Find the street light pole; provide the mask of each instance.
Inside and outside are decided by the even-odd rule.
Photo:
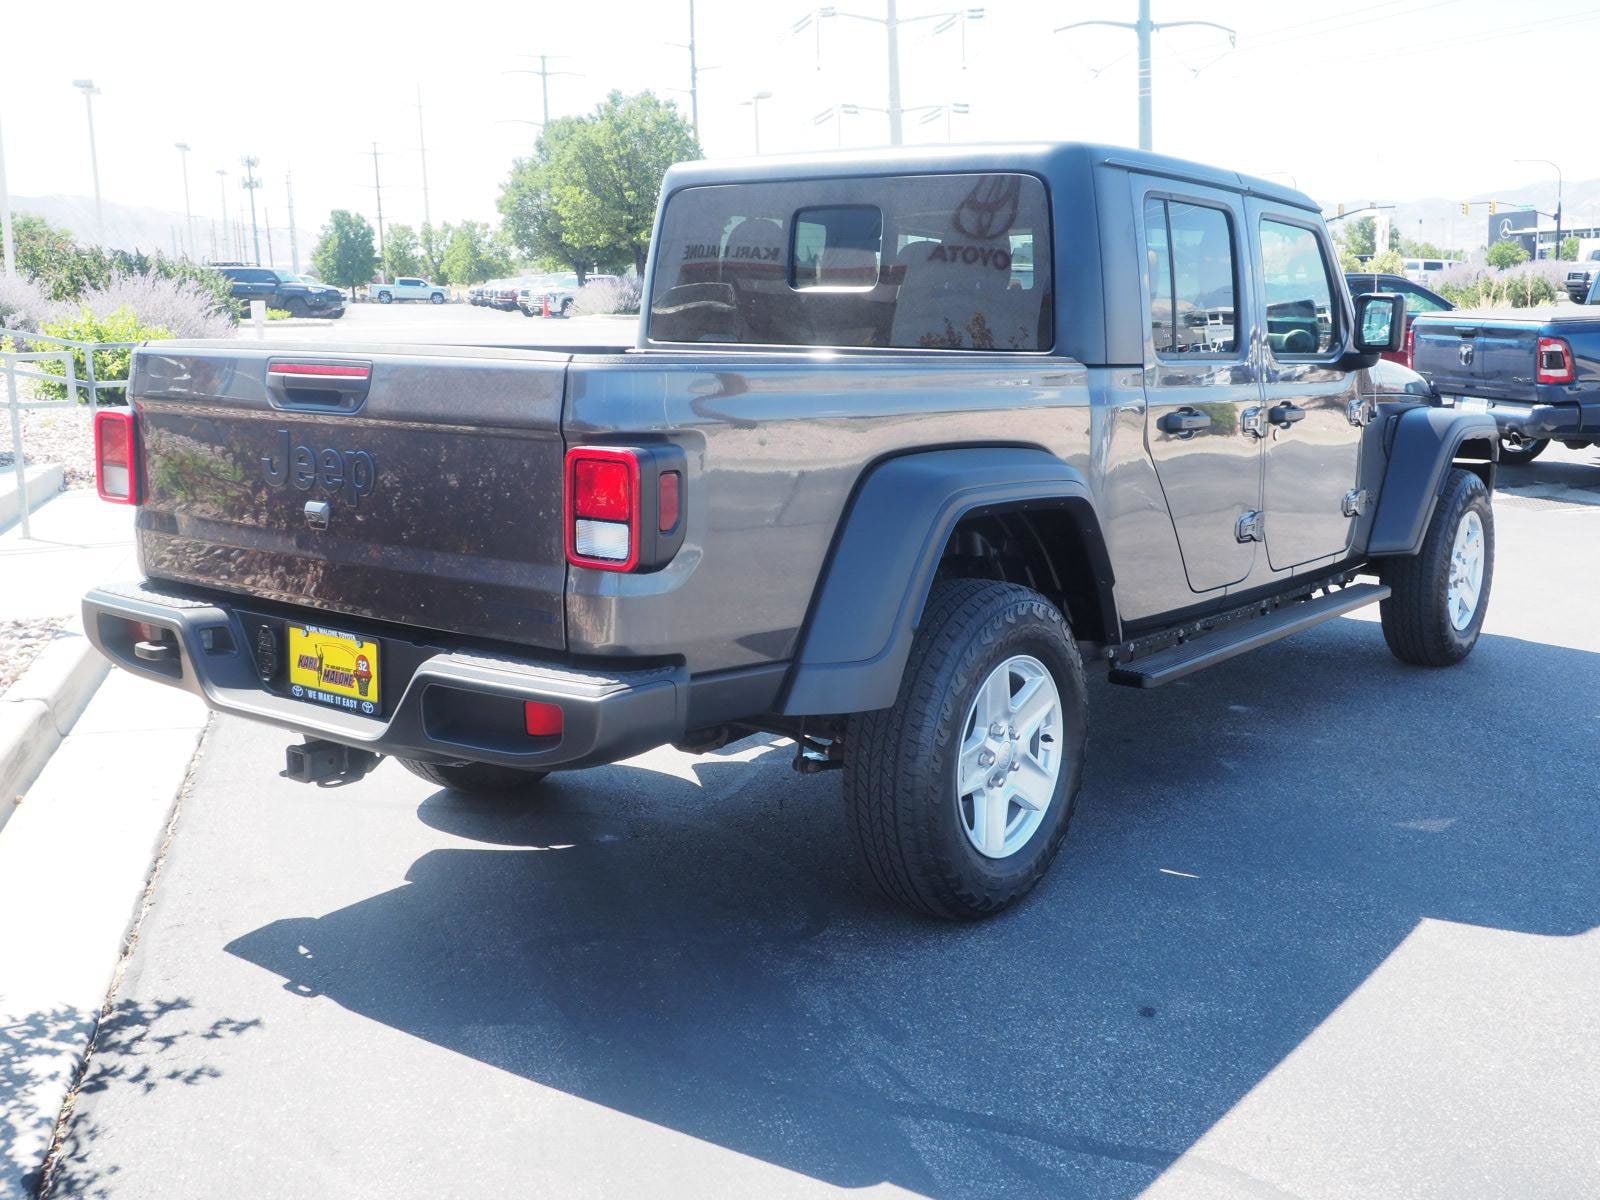
[[[1163,30],[1187,26],[1202,26],[1220,30],[1228,34],[1231,44],[1236,44],[1236,30],[1216,22],[1197,20],[1157,23],[1152,21],[1150,0],[1139,0],[1138,19],[1134,22],[1122,22],[1102,20],[1081,21],[1058,27],[1053,31],[1058,33],[1089,26],[1102,26],[1133,31],[1136,35],[1138,55],[1138,101],[1140,150],[1152,150],[1153,134],[1152,98],[1153,92],[1152,59],[1152,34]]]
[[[222,236],[222,247],[224,256],[229,253],[231,245],[229,238],[227,207],[226,179],[229,173],[226,169],[217,168],[215,172],[219,179],[219,197],[221,210]]]
[[[187,157],[190,147],[187,143],[177,142],[174,147],[179,151],[182,168],[186,218],[186,239],[189,244],[189,252],[191,260],[199,258],[195,242],[193,217],[187,168]]]
[[[3,130],[3,124],[0,124],[0,257],[3,261],[4,272],[7,277],[15,277],[16,273],[12,220],[5,170]]]
[[[1552,256],[1553,260],[1560,261],[1562,236],[1562,203],[1563,181],[1562,173],[1558,164],[1551,160],[1543,159],[1518,159],[1519,163],[1541,164],[1550,166],[1557,173],[1557,203],[1555,213],[1555,248]],[[1535,249],[1537,252],[1537,237]]]
[[[694,0],[688,0],[689,34],[688,46],[690,85],[691,121],[696,143],[699,144],[700,130],[698,119],[698,71],[697,64],[695,6]],[[756,141],[759,145],[759,133]]]
[[[258,165],[258,159],[253,156],[246,156],[241,161],[247,172],[246,180],[241,181],[241,185],[249,194],[251,231],[255,266],[261,267],[260,241],[256,209],[255,193],[262,183],[253,176],[253,168]]]
[[[92,96],[99,94],[99,90],[90,79],[73,80],[73,86],[83,92],[86,103],[97,228],[97,234],[102,245],[105,241],[105,231],[98,169],[97,152],[93,118]]]
[[[754,152],[757,156],[761,153],[760,144],[759,106],[762,101],[770,99],[772,95],[770,91],[764,90],[756,93],[740,104],[752,107],[754,143]]]

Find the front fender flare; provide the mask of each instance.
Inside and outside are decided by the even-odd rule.
[[[1447,473],[1463,442],[1473,439],[1487,439],[1491,447],[1490,476],[1498,454],[1499,435],[1494,419],[1486,414],[1467,413],[1448,408],[1416,407],[1401,413],[1397,419],[1384,478],[1368,544],[1368,554],[1376,556],[1417,554]]]
[[[919,452],[887,460],[866,473],[848,507],[814,600],[780,711],[786,715],[863,712],[893,705],[917,626],[947,541],[963,517],[985,510],[1060,507],[1074,524],[1086,549],[1095,591],[1108,626],[1115,626],[1114,578],[1090,488],[1080,472],[1042,449],[1016,447],[979,447]]]

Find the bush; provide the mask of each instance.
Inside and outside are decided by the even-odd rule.
[[[1487,261],[1490,266],[1502,270],[1519,265],[1528,261],[1528,255],[1519,242],[1506,240],[1496,242],[1487,249]]]
[[[40,323],[50,315],[53,306],[42,288],[35,282],[19,276],[15,278],[0,276],[0,327],[32,332],[38,332]]]
[[[225,309],[219,309],[214,290],[205,282],[181,275],[127,274],[117,272],[104,286],[87,290],[80,297],[79,306],[105,321],[123,310],[132,310],[140,325],[165,329],[170,337],[197,338],[226,337],[234,327]],[[231,296],[226,303],[231,308]]]
[[[1580,239],[1575,236],[1567,236],[1561,240],[1558,250],[1558,259],[1565,261],[1577,261],[1580,252],[1581,244]]]
[[[172,332],[164,327],[142,324],[133,308],[125,306],[101,317],[85,305],[75,316],[65,316],[46,322],[40,332],[52,337],[85,342],[135,342],[173,337]],[[98,381],[126,379],[133,350],[124,348],[94,352],[94,375]],[[67,384],[37,383],[36,390],[41,398],[55,400],[67,399]],[[85,380],[88,368],[85,351],[73,349],[74,368],[77,380]],[[65,365],[58,360],[48,360],[37,364],[42,372],[66,378]],[[86,389],[79,389],[78,401],[88,403]],[[47,343],[40,343],[38,349],[55,349]]]
[[[593,315],[638,314],[641,305],[642,281],[638,276],[625,276],[620,278],[596,280],[587,283],[576,293],[573,303],[574,315]]]
[[[1517,269],[1495,272],[1463,265],[1452,268],[1441,277],[1435,290],[1461,308],[1521,308],[1553,303],[1564,294],[1563,284],[1565,269],[1559,262],[1546,260],[1536,263],[1527,263]]]

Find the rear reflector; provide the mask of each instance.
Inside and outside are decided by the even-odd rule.
[[[563,711],[559,705],[536,701],[525,701],[525,724],[527,735],[537,737],[559,736],[563,732],[564,722]]]
[[[286,363],[280,362],[271,364],[268,370],[268,374],[331,378],[366,379],[370,378],[370,367],[363,365],[342,365],[311,363]]]
[[[1569,384],[1575,381],[1575,364],[1571,349],[1565,339],[1542,337],[1538,341],[1537,362],[1537,383],[1542,384]]]
[[[659,532],[669,532],[675,528],[678,522],[680,511],[680,472],[670,471],[662,474],[659,481],[658,496],[657,527]]]
[[[140,503],[135,418],[131,409],[102,410],[96,414],[94,426],[94,443],[98,494],[104,500],[114,503],[136,505]]]

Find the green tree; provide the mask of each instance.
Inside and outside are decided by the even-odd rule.
[[[385,271],[391,279],[401,276],[416,276],[423,273],[423,258],[417,234],[409,225],[399,224],[390,227],[386,232],[384,263]]]
[[[551,165],[569,139],[580,133],[589,118],[564,117],[550,122],[538,138],[533,157],[515,160],[510,177],[502,187],[498,205],[503,217],[503,229],[513,245],[542,269],[572,269],[582,280],[597,263],[609,268],[620,268],[633,261],[632,249],[579,244],[568,238],[552,185],[557,173]]]
[[[336,286],[350,288],[352,301],[356,287],[370,282],[379,263],[374,244],[374,231],[364,217],[346,210],[334,210],[323,229],[312,257],[313,268],[319,278]]]
[[[1346,242],[1336,242],[1335,245],[1338,252],[1340,270],[1347,273],[1358,272],[1364,269],[1361,262]]]
[[[1376,253],[1376,220],[1372,217],[1366,217],[1347,224],[1344,241],[1352,253],[1363,259]]]
[[[1361,269],[1377,274],[1400,275],[1404,273],[1404,260],[1400,252],[1393,250],[1372,256]]]
[[[453,227],[449,243],[443,258],[442,267],[450,282],[459,285],[469,285],[507,274],[511,269],[511,253],[503,238],[483,222],[464,220]]]
[[[664,102],[648,91],[628,98],[615,91],[592,114],[563,131],[552,151],[545,182],[560,220],[562,243],[577,247],[597,247],[628,256],[642,274],[662,179],[669,165],[701,155],[693,131],[671,102]]]
[[[443,223],[437,226],[425,222],[420,228],[419,251],[428,275],[433,282],[443,284],[451,282],[445,269],[444,260],[453,230],[449,223]]]
[[[1500,240],[1488,247],[1487,260],[1489,265],[1500,270],[1508,269],[1528,261],[1528,254],[1519,242],[1512,240]]]
[[[1580,250],[1580,239],[1576,236],[1568,236],[1562,239],[1559,247],[1558,258],[1565,261],[1577,261]]]

